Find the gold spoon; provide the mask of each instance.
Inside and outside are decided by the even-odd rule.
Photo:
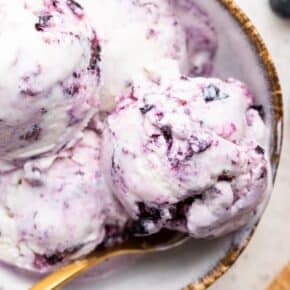
[[[95,266],[111,258],[124,255],[140,254],[164,251],[177,247],[181,245],[190,239],[188,235],[170,231],[166,231],[149,237],[141,238],[133,238],[122,245],[104,250],[95,251],[94,253],[83,259],[72,263],[62,268],[51,274],[33,286],[30,290],[52,290],[59,289],[66,285],[81,274],[91,269]]]

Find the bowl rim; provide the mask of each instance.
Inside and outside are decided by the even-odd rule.
[[[281,86],[277,71],[268,49],[257,29],[242,9],[236,4],[234,0],[217,0],[225,9],[242,29],[257,54],[269,85],[269,88],[272,96],[271,100],[272,106],[272,112],[273,116],[272,125],[273,143],[271,147],[271,165],[273,172],[273,184],[275,182],[281,154],[283,141],[284,118],[283,105],[283,99]],[[197,282],[190,284],[183,289],[186,290],[204,290],[212,285],[231,268],[248,245],[254,234],[259,223],[258,221],[244,242],[240,245],[230,249],[222,259],[218,263],[218,264]]]

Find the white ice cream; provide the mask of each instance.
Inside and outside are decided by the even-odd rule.
[[[9,160],[34,156],[39,154],[58,149],[69,141],[81,130],[85,127],[93,112],[99,109],[99,101],[98,88],[100,79],[99,56],[99,42],[95,32],[88,22],[86,15],[76,2],[69,0],[52,1],[48,0],[0,0],[0,44],[1,48],[0,63],[0,149],[1,159]]]
[[[126,217],[114,199],[104,181],[99,162],[100,158],[100,138],[94,131],[86,131],[81,141],[73,149],[61,151],[57,156],[27,162],[23,168],[0,176],[0,260],[30,270],[43,272],[51,269],[59,264],[66,263],[90,252],[103,242],[110,243],[110,228],[121,231],[126,221]]]
[[[213,63],[213,57],[217,49],[216,36],[208,18],[205,14],[201,14],[199,9],[194,4],[189,5],[183,0],[176,6],[174,1],[120,0],[108,0],[104,1],[92,0],[80,0],[81,4],[85,7],[95,28],[99,33],[103,50],[103,76],[104,84],[102,88],[103,110],[111,110],[114,105],[114,96],[127,93],[137,79],[146,79],[157,83],[163,78],[169,76],[178,76],[181,70],[183,74],[202,75],[210,74]],[[186,21],[189,17],[194,20],[190,23],[182,23],[184,18]],[[182,16],[186,8],[186,19]]]
[[[265,132],[265,126],[253,126],[248,117],[248,113],[252,112],[253,98],[245,85],[237,81],[229,80],[225,82],[215,79],[205,79],[201,78],[191,79],[182,78],[172,83],[166,82],[159,86],[143,85],[136,86],[130,95],[120,98],[116,111],[109,116],[103,146],[103,156],[107,174],[113,190],[120,201],[127,209],[129,214],[145,226],[144,233],[149,228],[154,231],[162,227],[176,227],[177,204],[184,202],[189,203],[190,211],[184,209],[187,230],[194,236],[198,238],[202,237],[219,236],[229,231],[235,230],[248,222],[256,208],[263,198],[267,184],[267,164],[262,146],[255,138],[248,138],[249,133],[257,129],[261,131],[249,135],[261,137]],[[239,223],[231,223],[240,215]],[[263,123],[259,116],[257,122]],[[155,229],[151,224],[155,222]]]
[[[216,33],[207,15],[190,0],[79,0],[80,4],[72,0],[0,0],[0,250],[0,260],[25,269],[40,272],[47,272],[89,253],[99,246],[110,246],[124,241],[128,236],[153,234],[163,228],[186,231],[196,238],[218,237],[238,229],[249,222],[259,204],[264,200],[268,177],[268,163],[264,149],[265,131],[262,108],[254,105],[254,99],[246,85],[233,79],[225,81],[207,77],[212,73],[217,45]]]

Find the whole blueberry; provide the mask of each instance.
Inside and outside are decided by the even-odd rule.
[[[290,0],[270,0],[270,4],[273,10],[280,16],[286,18],[290,18]]]

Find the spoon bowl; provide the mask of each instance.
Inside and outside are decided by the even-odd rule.
[[[166,251],[180,246],[190,239],[188,235],[171,231],[163,231],[157,234],[147,237],[133,237],[123,244],[115,246],[116,247],[101,250],[97,250],[87,257],[63,267],[45,278],[33,286],[30,290],[52,290],[59,289],[64,286],[83,273],[91,269],[95,266],[115,257],[126,255],[141,254],[156,252]]]

